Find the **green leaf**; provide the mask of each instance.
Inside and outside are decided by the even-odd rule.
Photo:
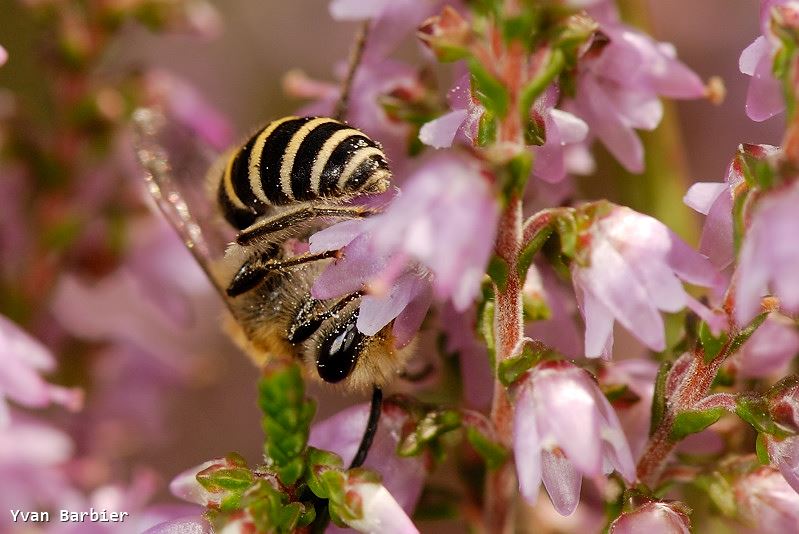
[[[485,301],[479,316],[478,317],[478,330],[486,345],[490,361],[490,366],[492,373],[494,373],[496,364],[495,359],[494,321],[495,305],[493,298],[488,298]]]
[[[548,224],[540,229],[528,243],[523,248],[519,256],[518,263],[518,275],[521,280],[525,279],[530,266],[533,261],[535,256],[541,249],[552,234],[554,230],[553,224]]]
[[[687,411],[681,412],[676,415],[674,422],[670,431],[669,438],[675,442],[679,441],[691,434],[697,433],[707,428],[716,422],[725,413],[723,408],[718,407],[705,410]]]
[[[662,422],[665,414],[666,404],[666,383],[669,372],[673,364],[668,361],[663,361],[660,365],[656,378],[651,411],[651,421],[649,435],[652,436]]]
[[[699,332],[699,338],[704,351],[704,359],[706,363],[708,363],[715,359],[719,355],[729,339],[727,333],[723,332],[717,337],[713,335],[707,323],[703,321],[700,325]]]
[[[509,451],[500,444],[490,439],[473,426],[467,426],[466,431],[467,439],[485,462],[488,469],[493,470],[497,469],[505,463],[509,455]]]
[[[577,254],[578,232],[577,221],[573,213],[569,212],[565,212],[560,216],[555,219],[555,224],[560,240],[562,254],[569,258],[575,258]]]
[[[229,491],[240,492],[250,487],[254,480],[253,474],[249,469],[241,467],[233,468],[219,468],[215,469],[212,467],[197,474],[196,479],[205,489],[212,492]]]
[[[471,75],[472,89],[473,93],[488,111],[498,117],[503,117],[508,113],[509,97],[507,90],[502,82],[495,77],[482,63],[474,59],[469,59],[468,64]]]
[[[496,255],[492,255],[487,269],[487,273],[496,285],[500,292],[504,291],[507,284],[509,270],[508,263],[502,258]]]
[[[791,431],[775,422],[770,414],[767,399],[753,394],[749,395],[738,395],[736,402],[736,414],[743,420],[755,428],[758,432],[773,435],[779,438],[784,438],[794,435]]]
[[[495,115],[486,109],[481,115],[478,122],[477,141],[477,145],[481,147],[485,147],[494,143],[497,137],[498,121]]]
[[[756,444],[756,454],[757,458],[761,465],[770,465],[771,463],[766,443],[766,434],[762,433],[758,433],[755,444]]]
[[[407,435],[399,442],[397,452],[399,456],[407,457],[420,455],[426,447],[436,447],[438,439],[445,434],[460,427],[462,423],[461,415],[457,411],[451,410],[440,410],[436,409],[428,412],[419,420],[414,430]]]
[[[764,322],[768,315],[768,313],[761,313],[755,317],[752,321],[737,334],[733,339],[728,350],[729,354],[735,354],[740,348]]]
[[[522,124],[529,126],[536,121],[531,116],[535,100],[542,94],[554,79],[558,76],[565,66],[565,57],[560,49],[549,50],[546,64],[538,73],[535,77],[522,88],[519,99],[519,112],[521,116]],[[528,144],[544,144],[534,142],[539,136],[534,136],[528,139]]]

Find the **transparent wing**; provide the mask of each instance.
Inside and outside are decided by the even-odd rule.
[[[230,305],[217,272],[227,245],[234,237],[234,230],[218,216],[206,183],[206,174],[220,156],[190,129],[178,121],[170,121],[160,110],[153,108],[140,108],[133,114],[133,121],[137,156],[145,171],[145,179],[148,190],[155,203],[208,276],[225,302]]]

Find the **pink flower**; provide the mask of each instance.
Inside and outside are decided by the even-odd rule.
[[[780,306],[792,314],[799,313],[799,278],[795,275],[799,268],[799,248],[794,245],[799,228],[799,213],[796,208],[799,202],[799,181],[785,187],[765,193],[757,204],[741,248],[738,269],[738,281],[736,289],[736,318],[740,325],[745,324],[759,312],[761,297],[769,291],[780,300]]]
[[[799,532],[799,494],[787,484],[777,471],[769,467],[761,467],[738,479],[734,486],[735,497],[739,512],[743,520],[753,528],[750,532]]]
[[[433,293],[439,300],[451,300],[457,311],[465,310],[477,295],[494,242],[498,213],[497,202],[490,187],[477,168],[465,160],[451,156],[440,156],[429,161],[410,177],[404,191],[396,197],[383,213],[364,220],[340,223],[315,234],[309,240],[311,252],[343,248],[343,258],[335,261],[324,271],[313,286],[312,293],[316,298],[330,298],[365,288],[372,292],[363,299],[358,329],[371,336],[415,302],[421,307],[428,299],[424,273],[429,272]],[[420,323],[419,311],[408,323]]]
[[[145,531],[144,534],[213,534],[213,530],[210,524],[201,516],[197,515],[176,519],[158,524]]]
[[[8,54],[5,48],[0,45],[0,66],[1,66],[6,63],[6,62],[8,58]]]
[[[414,534],[419,532],[411,520],[391,494],[382,484],[360,480],[358,476],[350,473],[344,486],[345,505],[349,511],[355,512],[356,517],[342,517],[349,527],[363,533],[376,534],[389,532],[399,534]]]
[[[659,221],[624,207],[615,206],[607,215],[600,216],[581,239],[587,248],[585,261],[577,260],[572,263],[572,277],[581,312],[586,324],[585,351],[587,357],[610,356],[613,338],[612,325],[616,319],[638,339],[652,350],[660,351],[665,349],[664,325],[659,311],[676,312],[687,306],[711,324],[714,330],[722,325],[720,316],[715,316],[685,291],[681,281],[707,287],[713,286],[718,276],[707,259],[697,253]]]
[[[582,476],[597,478],[615,469],[628,481],[635,480],[635,468],[632,456],[617,416],[604,396],[587,372],[566,361],[543,363],[532,370],[517,387],[514,404],[513,447],[521,493],[528,502],[535,504],[542,480],[556,509],[563,515],[570,515],[578,505]]]
[[[573,292],[559,280],[552,268],[547,263],[532,265],[528,271],[522,291],[524,299],[531,302],[545,302],[550,318],[532,321],[525,325],[525,332],[530,339],[535,339],[571,358],[575,358],[584,354],[583,344],[578,326],[575,319],[577,311],[577,305]]]
[[[608,9],[600,7],[602,14],[599,18],[602,31],[610,41],[594,53],[593,49],[581,60],[578,69],[575,98],[567,107],[588,124],[590,130],[625,168],[632,172],[643,172],[643,145],[635,133],[636,129],[652,130],[659,124],[663,111],[658,96],[686,99],[699,98],[705,95],[705,88],[700,78],[677,59],[672,44],[655,42],[650,37],[616,21],[615,14],[607,15]]]
[[[570,164],[573,158],[569,158],[568,149],[579,144],[586,138],[588,127],[583,120],[568,112],[554,108],[558,100],[558,88],[554,84],[534,103],[533,116],[543,124],[546,137],[543,146],[535,146],[530,149],[535,153],[533,175],[547,182],[553,183],[560,182],[566,175],[567,171],[581,173],[583,167]],[[468,76],[463,76],[450,91],[448,99],[453,110],[422,126],[419,137],[423,143],[436,148],[446,148],[451,146],[458,134],[470,142],[474,142],[479,118],[485,110],[475,99],[471,97]]]
[[[332,17],[337,20],[371,20],[370,37],[366,53],[370,56],[380,58],[385,57],[395,49],[406,36],[412,32],[428,17],[434,14],[444,2],[440,0],[332,0],[329,5],[329,10]]]
[[[662,534],[689,534],[690,523],[685,513],[674,506],[663,502],[650,502],[630,512],[624,513],[610,524],[610,534],[637,534],[647,532]]]
[[[684,203],[698,212],[706,216],[699,248],[700,253],[708,257],[715,267],[722,271],[734,261],[732,210],[733,206],[731,185],[726,183],[702,182],[693,184],[687,192],[684,198]]]
[[[407,416],[400,408],[386,404],[383,409],[376,436],[363,466],[379,473],[382,478],[382,483],[407,514],[411,514],[415,508],[422,491],[427,474],[423,459],[419,457],[400,458],[396,453],[397,448]],[[359,447],[367,422],[369,411],[369,404],[360,404],[346,409],[328,418],[313,425],[309,437],[308,444],[317,448],[332,451],[341,457],[345,466],[349,466]]]
[[[739,354],[739,373],[742,378],[760,378],[778,374],[783,375],[790,363],[799,351],[799,335],[793,322],[772,313],[746,343]]]
[[[220,150],[227,148],[233,142],[233,127],[227,118],[207,102],[197,90],[185,80],[165,70],[154,69],[147,72],[144,79],[145,88],[151,99],[164,106],[167,113],[173,118],[186,126],[214,148]]]
[[[739,60],[739,68],[740,72],[752,77],[749,85],[745,107],[747,116],[751,119],[759,122],[768,119],[781,112],[785,109],[785,104],[780,83],[773,75],[773,69],[774,57],[779,46],[779,39],[771,33],[770,26],[771,11],[774,6],[782,5],[787,9],[796,10],[796,7],[786,0],[761,0],[760,16],[761,36],[757,37],[749,46],[742,51]]]
[[[634,458],[638,458],[642,452],[648,440],[655,380],[658,368],[657,363],[651,360],[643,359],[629,359],[609,363],[601,368],[600,381],[605,386],[617,387],[626,386],[629,390],[632,401],[621,399],[618,403],[614,403],[617,413],[631,449]]]
[[[22,330],[19,326],[0,315],[0,428],[8,425],[10,420],[7,401],[11,400],[22,405],[33,408],[42,408],[52,403],[59,404],[73,411],[81,410],[83,402],[83,393],[79,389],[67,388],[50,384],[41,377],[40,373],[55,370],[56,361],[53,355],[45,346]]]

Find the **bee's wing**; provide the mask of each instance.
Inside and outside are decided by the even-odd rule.
[[[220,156],[187,127],[178,121],[171,121],[155,108],[140,108],[133,114],[133,119],[137,157],[145,170],[145,179],[148,190],[160,210],[176,231],[225,301],[229,305],[225,290],[215,268],[223,258],[227,244],[233,240],[233,229],[218,216],[206,184],[206,174]]]

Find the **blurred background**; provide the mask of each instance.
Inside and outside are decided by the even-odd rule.
[[[86,491],[120,481],[133,481],[142,470],[158,474],[153,502],[171,500],[164,484],[183,469],[234,450],[257,463],[263,440],[255,400],[256,369],[226,339],[218,329],[219,302],[170,230],[151,215],[142,201],[140,178],[124,123],[132,102],[147,102],[136,96],[141,79],[154,69],[180,78],[231,122],[233,141],[263,122],[296,110],[304,103],[287,97],[281,88],[284,73],[298,68],[315,79],[334,80],[334,66],[346,58],[357,24],[332,21],[325,0],[270,1],[234,0],[212,2],[218,16],[202,11],[174,14],[175,24],[154,32],[139,22],[124,20],[106,35],[91,34],[70,10],[94,4],[124,11],[136,1],[0,0],[0,42],[10,59],[0,70],[0,257],[3,276],[0,285],[0,311],[53,349],[59,364],[50,382],[86,389],[85,410],[71,414],[60,408],[17,411],[46,420],[70,434],[75,446],[70,468]],[[674,0],[624,3],[633,22],[649,24],[655,38],[675,44],[680,58],[704,79],[720,75],[728,91],[721,106],[702,101],[675,103],[674,121],[665,124],[681,137],[685,152],[672,153],[675,164],[685,164],[685,181],[723,181],[726,165],[740,142],[777,144],[783,128],[781,117],[757,125],[744,116],[747,77],[738,72],[739,53],[759,34],[757,0]],[[600,157],[599,173],[579,180],[587,197],[606,197],[649,212],[659,209],[637,181]],[[699,222],[686,208],[670,203],[683,235],[696,244]],[[329,415],[355,400],[326,392],[319,416]],[[399,52],[400,57],[419,58],[415,43],[409,41]],[[0,482],[8,490],[18,482],[4,477]]]

